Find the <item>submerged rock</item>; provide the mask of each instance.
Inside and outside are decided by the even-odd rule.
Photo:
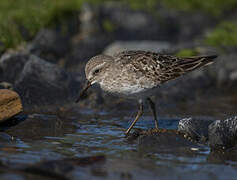
[[[19,96],[16,92],[9,90],[4,89],[0,89],[0,122],[4,121],[14,116],[22,111],[22,105],[21,100]]]
[[[179,121],[178,127],[178,131],[185,134],[195,140],[200,140],[205,141],[208,137],[208,126],[215,120],[205,119],[188,118],[184,118]]]
[[[67,158],[60,160],[55,160],[43,162],[21,169],[24,173],[25,172],[32,174],[36,174],[41,175],[41,176],[46,178],[61,179],[75,179],[75,177],[73,177],[71,173],[80,167],[83,168],[99,164],[100,165],[105,163],[106,161],[106,157],[104,156],[90,156],[92,157],[72,158]]]
[[[224,151],[211,151],[208,155],[207,160],[208,162],[214,164],[212,163],[218,164],[216,163],[221,163],[221,164],[225,163],[227,164],[232,161],[233,162],[237,162],[237,149],[235,148],[236,149],[232,149]]]
[[[60,137],[64,135],[65,134],[71,134],[75,133],[77,127],[70,124],[76,123],[74,124],[79,123],[72,120],[69,115],[65,116],[61,115],[64,114],[58,110],[55,112],[53,108],[49,107],[44,107],[48,109],[47,110],[51,113],[57,114],[58,115],[36,114],[30,114],[29,111],[27,116],[16,117],[15,122],[8,123],[8,121],[4,122],[3,126],[4,132],[5,132],[11,136],[26,140],[31,140],[35,141],[44,139],[46,137]]]
[[[128,141],[136,139],[138,139],[138,146],[139,152],[144,153],[176,153],[180,154],[181,153],[188,154],[199,149],[201,147],[200,146],[193,142],[187,139],[181,134],[178,131],[174,130],[161,129],[157,130],[156,129],[152,129],[152,130],[143,131],[139,132],[136,132],[128,137]]]
[[[208,132],[209,142],[209,146],[213,149],[225,149],[234,147],[237,143],[237,116],[223,120],[218,120],[209,125]]]

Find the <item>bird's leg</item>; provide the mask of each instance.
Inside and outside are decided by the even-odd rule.
[[[139,101],[139,109],[135,119],[125,133],[126,137],[127,136],[133,127],[141,116],[142,116],[143,112],[143,105],[142,101]]]
[[[156,111],[156,107],[154,102],[149,98],[147,98],[148,101],[152,112],[154,117],[155,124],[155,128],[158,129],[158,123]]]

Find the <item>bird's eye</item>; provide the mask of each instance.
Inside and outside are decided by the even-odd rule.
[[[100,69],[96,69],[94,72],[94,75],[100,72]]]

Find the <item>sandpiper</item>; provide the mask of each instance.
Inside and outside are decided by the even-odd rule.
[[[158,128],[158,123],[155,104],[150,97],[159,86],[165,82],[176,78],[188,72],[192,71],[205,65],[211,64],[216,57],[216,55],[187,57],[179,57],[151,52],[145,51],[124,51],[113,56],[103,55],[98,55],[90,59],[87,63],[85,68],[85,72],[87,80],[88,81],[86,87],[82,91],[76,102],[78,102],[83,95],[90,86],[96,83],[98,83],[103,90],[109,93],[126,98],[136,99],[139,104],[139,109],[135,119],[124,134],[128,135],[131,130],[143,113],[143,101],[148,100],[150,106],[154,117],[155,124],[155,128]]]

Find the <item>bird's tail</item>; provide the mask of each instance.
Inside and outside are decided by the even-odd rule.
[[[178,58],[177,61],[164,71],[161,72],[158,80],[162,83],[163,83],[169,80],[174,79],[187,73],[194,70],[199,68],[203,66],[211,64],[217,56],[218,55],[211,55],[209,56],[200,56],[186,57]]]
[[[177,62],[177,66],[181,68],[185,74],[186,71],[187,72],[192,71],[203,66],[209,65],[213,63],[214,59],[217,58],[217,55],[211,55],[207,56],[196,56],[184,58],[180,58],[180,61]]]

